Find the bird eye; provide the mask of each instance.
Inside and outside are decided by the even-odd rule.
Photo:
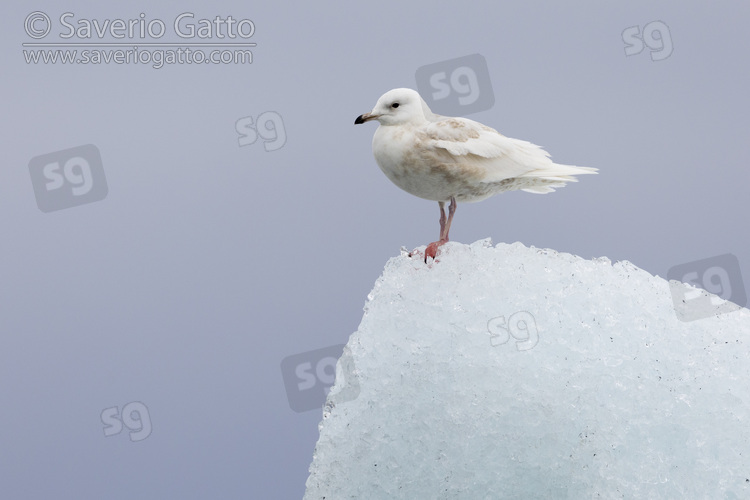
[[[393,108],[397,108],[399,107],[399,103],[398,102],[394,102],[391,106]]]

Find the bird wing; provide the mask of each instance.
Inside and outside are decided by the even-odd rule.
[[[466,118],[447,118],[431,122],[420,128],[417,137],[426,152],[436,158],[441,158],[444,163],[450,163],[449,159],[463,166],[484,169],[483,182],[495,182],[518,177],[531,177],[564,183],[577,180],[572,175],[587,173],[595,173],[596,169],[557,164],[553,163],[548,153],[538,146],[526,141],[506,137],[495,130],[480,123]]]

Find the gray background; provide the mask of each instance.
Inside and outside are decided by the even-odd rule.
[[[458,208],[450,237],[466,244],[485,237],[595,257],[626,260],[663,277],[671,267],[727,253],[738,256],[746,290],[750,288],[746,149],[748,137],[748,4],[677,4],[583,2],[549,5],[524,2],[463,6],[385,2],[364,6],[312,4],[291,7],[243,2],[136,3],[115,7],[94,2],[39,2],[30,7],[3,6],[2,27],[4,169],[0,169],[2,260],[0,267],[0,486],[3,498],[301,498],[317,434],[320,411],[293,412],[280,370],[283,358],[344,343],[359,323],[365,298],[389,257],[438,238],[438,204],[414,198],[390,184],[373,161],[370,146],[376,124],[353,126],[354,117],[371,109],[380,95],[393,87],[414,87],[418,67],[477,53],[486,59],[495,101],[493,108],[470,115],[505,134],[543,145],[558,162],[600,168],[600,173],[546,196],[515,192]],[[54,22],[68,10],[78,19],[163,19],[167,25],[182,12],[194,12],[196,19],[230,15],[256,23],[254,62],[249,65],[121,65],[27,64],[23,58],[24,18],[34,10],[45,11]],[[28,166],[32,158],[88,144],[99,149],[108,189],[105,199],[43,214],[38,208]],[[622,31],[658,20],[668,25],[674,53],[654,62],[648,51],[626,57]],[[282,117],[287,143],[267,152],[261,141],[240,148],[235,122],[270,111]],[[117,435],[101,421],[102,411],[140,401],[149,411],[125,420],[149,419],[152,433],[130,440],[127,426]],[[59,41],[56,23],[49,40]]]

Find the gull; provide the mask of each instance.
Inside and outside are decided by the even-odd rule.
[[[569,182],[577,182],[575,175],[596,173],[598,169],[553,163],[546,151],[532,143],[507,137],[487,126],[467,118],[442,116],[433,113],[417,91],[406,88],[399,88],[388,91],[380,97],[372,110],[357,117],[354,123],[361,124],[376,119],[379,123],[372,144],[373,154],[378,165],[387,177],[402,190],[421,198],[438,202],[440,210],[440,235],[438,240],[429,244],[425,251],[425,260],[436,257],[438,249],[449,240],[449,232],[458,202],[477,202],[506,191],[521,190],[533,193],[549,193]],[[446,218],[445,206],[450,201]]]

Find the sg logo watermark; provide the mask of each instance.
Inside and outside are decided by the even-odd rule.
[[[355,373],[351,353],[341,344],[285,357],[281,363],[282,375],[290,408],[294,411],[299,413],[315,409],[320,409],[324,404],[337,376],[344,377],[340,385],[342,389],[337,393],[336,403],[354,400],[359,395],[359,385]],[[337,362],[340,369],[337,374]]]
[[[284,146],[287,138],[282,117],[277,113],[273,111],[267,111],[259,114],[255,122],[252,116],[241,118],[236,121],[235,128],[239,136],[238,143],[240,147],[250,145],[255,143],[259,136],[263,141],[264,148],[267,152],[277,150]]]
[[[475,54],[423,66],[417,69],[416,76],[417,89],[432,111],[436,113],[454,116],[460,116],[490,109],[494,104],[494,95],[485,58],[479,54]]]
[[[100,153],[96,146],[90,144],[38,156],[31,159],[29,163],[29,170],[38,208],[45,213],[101,200],[105,198],[108,192],[108,188],[104,172]]]
[[[104,432],[105,438],[119,434],[123,429],[123,425],[129,429],[130,440],[134,442],[146,439],[152,433],[152,428],[150,416],[147,407],[141,402],[135,401],[124,405],[120,414],[117,406],[104,409],[101,413],[101,420],[104,425]]]
[[[667,274],[676,314],[680,320],[686,322],[735,311],[746,305],[747,299],[737,257],[731,254],[726,254],[683,264],[670,268]],[[689,288],[686,284],[694,286]]]
[[[625,51],[626,56],[630,56],[640,54],[647,46],[650,50],[650,56],[652,61],[660,61],[669,57],[673,51],[673,46],[670,32],[668,27],[663,21],[653,21],[645,25],[641,33],[640,26],[632,26],[625,29],[622,33],[622,40],[626,44]]]
[[[487,329],[490,334],[490,342],[492,346],[496,346],[506,344],[512,337],[516,342],[516,347],[518,351],[523,351],[531,349],[538,343],[539,337],[535,319],[533,315],[527,311],[520,311],[512,314],[506,321],[505,315],[493,318],[488,321]]]

